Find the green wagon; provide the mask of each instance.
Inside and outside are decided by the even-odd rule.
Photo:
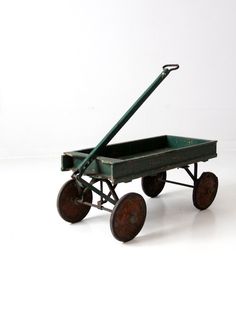
[[[72,223],[81,221],[88,213],[92,206],[111,213],[110,222],[111,232],[116,239],[125,242],[134,238],[142,229],[146,216],[146,205],[143,197],[137,193],[129,193],[119,198],[116,192],[117,185],[122,182],[129,182],[137,178],[141,178],[142,189],[147,196],[152,197],[158,196],[164,188],[165,183],[171,183],[193,188],[193,203],[196,208],[203,210],[209,207],[214,200],[218,187],[218,179],[212,172],[205,172],[198,176],[198,162],[206,161],[217,156],[216,149],[216,141],[166,135],[121,143],[108,145],[110,141],[157,87],[167,76],[170,72],[180,67],[172,64],[163,66],[163,70],[157,78],[139,98],[95,148],[86,149],[63,153],[61,165],[62,171],[72,170],[72,179],[65,183],[60,190],[57,201],[58,212],[63,219]],[[167,171],[175,168],[180,168],[186,171],[192,180],[192,185],[173,181],[167,180]],[[93,193],[99,194],[99,201],[94,205],[93,200]],[[108,192],[104,193],[104,183],[108,188]],[[112,204],[112,209],[106,207],[106,203]],[[190,170],[190,165],[193,165],[193,171]]]

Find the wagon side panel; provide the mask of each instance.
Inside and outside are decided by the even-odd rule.
[[[202,161],[206,161],[217,156],[216,151],[216,142],[210,142],[199,145],[188,147],[181,149],[172,150],[167,152],[161,153],[130,159],[125,160],[122,162],[115,164],[113,168],[113,179],[115,183],[131,181],[133,179],[149,175],[154,175],[157,173],[179,167],[182,167],[194,163]]]

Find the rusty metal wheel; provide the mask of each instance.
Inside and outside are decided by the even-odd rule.
[[[129,193],[120,198],[116,204],[110,218],[110,225],[111,231],[113,235],[116,239],[120,241],[125,242],[132,240],[141,230],[144,224],[146,216],[146,204],[142,196],[136,193]]]
[[[83,201],[85,202],[92,203],[92,191],[87,189],[83,190],[76,184],[75,180],[70,180],[64,184],[61,189],[58,195],[57,201],[57,205],[58,211],[61,217],[65,220],[69,222],[74,223],[81,221],[88,213],[90,209],[91,206],[78,202],[78,200],[82,198],[83,195]]]
[[[193,203],[195,207],[201,210],[207,209],[212,203],[214,200],[217,193],[218,187],[218,179],[215,174],[214,174],[210,172],[204,172],[200,177],[200,178],[196,180],[193,190]]]
[[[165,185],[166,175],[166,171],[162,172],[157,174],[158,175],[153,176],[149,176],[143,177],[141,182],[143,191],[148,196],[153,198],[159,195],[163,189]]]

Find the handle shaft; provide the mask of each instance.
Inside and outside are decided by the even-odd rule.
[[[79,176],[82,176],[84,172],[86,169],[96,157],[119,131],[134,114],[158,86],[168,75],[171,71],[178,69],[179,65],[165,65],[164,67],[163,65],[163,70],[159,76],[156,79],[146,90],[135,102],[129,109],[120,119],[115,125],[98,144],[89,154],[83,161],[80,165],[78,170],[74,172],[73,176],[77,175],[79,172]]]

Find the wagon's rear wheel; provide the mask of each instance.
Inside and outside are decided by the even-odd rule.
[[[196,181],[193,190],[193,203],[195,207],[201,210],[207,209],[212,203],[214,200],[217,193],[218,187],[218,179],[215,174],[214,174],[210,172],[204,172]]]
[[[136,193],[129,193],[120,198],[116,204],[110,218],[110,225],[111,231],[113,235],[116,239],[120,241],[125,242],[132,240],[141,230],[144,224],[146,216],[146,204],[142,196]]]
[[[158,175],[153,176],[149,176],[143,177],[141,182],[143,191],[148,196],[153,198],[159,195],[163,189],[165,185],[166,175],[166,171],[162,172],[157,174]]]
[[[91,206],[79,202],[82,198],[84,202],[92,203],[92,191],[87,189],[84,190],[78,186],[74,180],[70,180],[64,184],[61,189],[58,195],[57,201],[57,205],[58,211],[61,217],[68,222],[75,223],[80,221],[87,215],[89,211]]]

